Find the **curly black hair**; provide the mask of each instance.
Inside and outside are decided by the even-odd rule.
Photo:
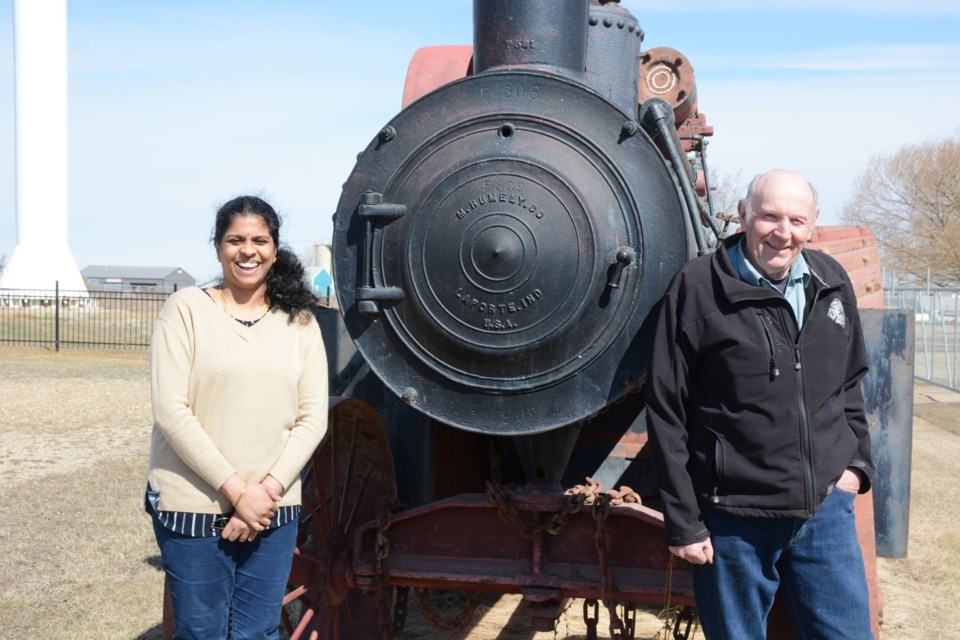
[[[264,221],[277,248],[276,260],[269,270],[266,280],[266,295],[271,305],[279,308],[288,314],[290,322],[305,310],[312,313],[320,301],[307,285],[305,278],[305,269],[297,256],[290,249],[280,246],[280,235],[281,219],[272,206],[259,197],[246,195],[237,197],[227,202],[217,211],[214,228],[211,234],[211,241],[219,245],[230,226],[238,216],[257,216]]]

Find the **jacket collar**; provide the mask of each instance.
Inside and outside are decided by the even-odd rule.
[[[741,242],[745,234],[739,232],[723,240],[714,254],[713,261],[713,271],[720,284],[724,295],[733,303],[752,300],[784,299],[775,292],[767,288],[754,286],[743,281],[731,261],[728,253],[729,249]],[[827,280],[821,275],[820,262],[812,255],[817,253],[805,249],[801,251],[811,275],[811,284],[818,289],[840,287],[839,281],[828,284]]]

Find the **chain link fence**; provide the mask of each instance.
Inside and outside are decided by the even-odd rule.
[[[960,288],[933,287],[929,285],[921,287],[899,287],[887,285],[884,289],[884,307],[913,312],[915,321],[914,331],[915,351],[914,377],[923,381],[954,390],[959,391],[958,360],[960,353]]]
[[[0,289],[0,344],[45,347],[55,349],[70,348],[145,349],[150,345],[154,323],[169,293],[78,291],[55,290]]]

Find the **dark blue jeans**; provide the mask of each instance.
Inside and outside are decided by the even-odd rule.
[[[230,542],[218,537],[194,538],[180,535],[164,528],[154,516],[154,530],[172,598],[175,621],[174,639],[225,640],[229,632],[232,640],[269,640],[278,638],[282,603],[294,553],[298,527],[296,521],[262,532],[254,542]]]
[[[817,513],[810,519],[776,518],[752,518],[706,513],[705,518],[714,549],[714,565],[694,566],[693,573],[697,610],[707,640],[748,640],[766,638],[766,621],[779,586],[797,637],[803,640],[872,640],[868,591],[860,546],[856,535],[853,494],[836,489],[828,494]]]

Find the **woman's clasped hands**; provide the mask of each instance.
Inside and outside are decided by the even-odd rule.
[[[221,534],[223,538],[230,541],[251,542],[269,525],[277,510],[283,487],[269,474],[261,483],[248,485],[238,479],[233,483],[235,476],[223,486],[222,491],[229,497],[234,505],[234,511]],[[238,483],[241,488],[236,490]]]

